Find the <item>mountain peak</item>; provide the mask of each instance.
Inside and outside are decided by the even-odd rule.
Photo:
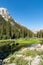
[[[5,8],[0,8],[0,16],[1,14],[3,18],[8,21],[8,20],[10,17],[8,10]]]

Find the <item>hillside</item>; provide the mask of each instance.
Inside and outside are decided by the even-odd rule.
[[[1,13],[0,16],[0,39],[12,39],[16,38],[20,38],[24,37],[22,38],[29,37],[33,37],[33,32],[25,27],[21,25],[16,22],[15,21],[10,15],[8,15],[8,18],[7,16],[7,15],[6,15],[3,13],[4,15],[4,17]],[[7,19],[6,21],[5,16],[7,17]],[[11,17],[9,18],[8,19],[9,16]],[[8,14],[7,11],[6,13]]]
[[[7,22],[0,14],[0,39],[5,39],[14,38],[27,37],[29,35],[29,37],[31,37],[31,35],[30,34],[31,34],[33,33],[25,27],[17,23],[12,19],[9,19]],[[31,33],[30,33],[30,32],[31,32]]]

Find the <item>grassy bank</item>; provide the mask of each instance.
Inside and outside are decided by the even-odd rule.
[[[31,38],[27,39],[21,38],[23,39],[18,39],[17,38],[16,43],[19,43],[19,45],[31,44],[40,43],[41,41],[42,39],[43,41],[43,38]]]

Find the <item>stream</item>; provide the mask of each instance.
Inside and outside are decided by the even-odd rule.
[[[0,65],[3,65],[3,62],[0,58]]]
[[[42,45],[40,44],[35,43],[37,44],[32,44],[28,47],[34,47]]]

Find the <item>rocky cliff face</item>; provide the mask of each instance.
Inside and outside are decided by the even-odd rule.
[[[3,18],[8,21],[8,20],[10,17],[8,10],[5,8],[0,8],[0,16],[1,14]]]

